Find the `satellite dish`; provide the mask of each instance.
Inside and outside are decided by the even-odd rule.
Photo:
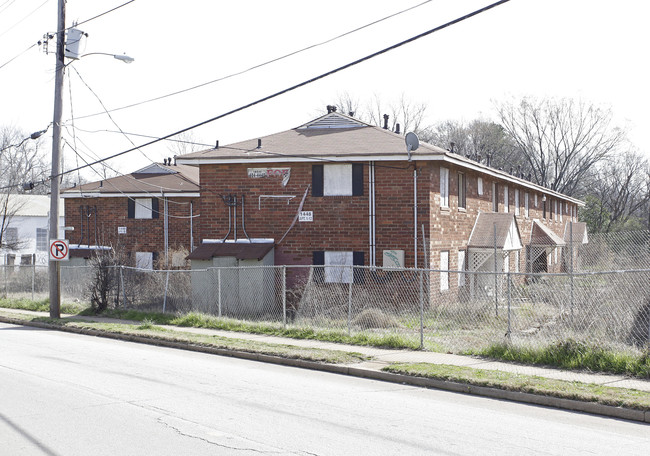
[[[408,161],[411,161],[411,152],[417,150],[419,146],[419,140],[416,134],[412,132],[410,132],[405,135],[405,140],[407,148],[408,157]]]

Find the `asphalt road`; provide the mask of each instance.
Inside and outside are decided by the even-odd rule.
[[[261,454],[333,455],[456,454],[631,455],[650,455],[650,429],[648,425],[507,402],[274,365],[12,325],[0,324],[0,455],[238,455]]]

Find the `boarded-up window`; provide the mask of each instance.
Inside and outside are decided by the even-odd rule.
[[[136,267],[142,269],[149,269],[149,270],[153,269],[153,252],[136,252]]]
[[[449,169],[440,167],[440,207],[445,207],[445,208],[449,207]]]
[[[449,251],[440,251],[440,290],[444,291],[449,289]]]
[[[312,165],[312,196],[363,196],[363,164],[327,164],[325,165]]]
[[[465,284],[465,280],[466,260],[466,250],[458,250],[458,271],[460,272],[458,275],[458,286],[462,288]]]

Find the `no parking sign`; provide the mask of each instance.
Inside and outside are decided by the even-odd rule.
[[[50,260],[55,261],[65,261],[69,260],[69,240],[52,240],[50,244],[50,250],[49,248],[50,256]]]

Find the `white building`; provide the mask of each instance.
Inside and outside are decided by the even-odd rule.
[[[0,195],[0,200],[3,204],[8,197],[7,210],[0,213],[0,221],[7,217],[6,227],[4,231],[4,237],[10,243],[16,246],[12,249],[0,249],[0,263],[5,264],[31,264],[35,254],[36,264],[47,264],[49,258],[48,253],[49,236],[48,231],[49,221],[50,197],[45,195]],[[63,204],[59,205],[59,224],[63,227],[64,221]]]

